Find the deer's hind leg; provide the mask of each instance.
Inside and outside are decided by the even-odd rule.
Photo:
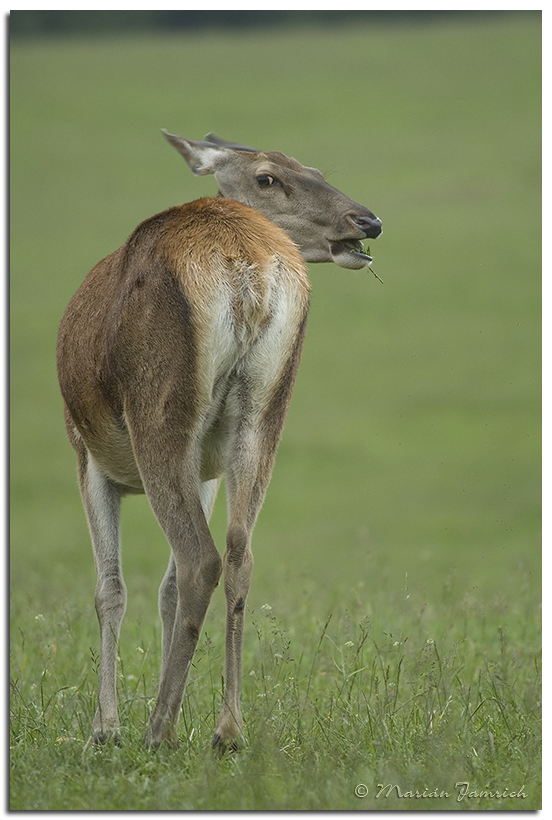
[[[243,727],[240,704],[242,645],[246,599],[249,589],[253,565],[251,542],[252,531],[266,493],[285,420],[303,345],[305,321],[299,330],[293,351],[282,370],[274,378],[271,390],[266,388],[266,370],[258,365],[245,375],[236,392],[236,421],[227,452],[226,479],[228,506],[228,526],[225,552],[223,558],[224,584],[227,608],[226,635],[226,674],[224,700],[212,742],[213,747],[222,752],[237,749],[236,739]],[[271,397],[263,403],[262,397]]]
[[[178,601],[178,591],[176,567],[174,556],[171,552],[168,568],[159,589],[159,612],[162,624],[162,656],[161,677],[162,677],[167,664],[171,644]],[[220,478],[203,482],[200,486],[200,500],[207,522],[210,518],[220,483]]]
[[[229,449],[226,479],[229,520],[226,539],[226,550],[223,557],[224,587],[226,599],[226,670],[224,700],[212,742],[213,747],[222,753],[237,748],[236,739],[243,729],[240,702],[242,643],[246,600],[250,585],[253,563],[251,544],[252,531],[269,482],[276,450],[283,424],[283,417],[281,423],[271,431],[246,419],[241,420],[235,435],[234,446]]]
[[[160,589],[160,606],[163,625],[163,655],[158,697],[145,736],[145,745],[154,748],[165,742],[172,746],[177,746],[177,724],[185,686],[210,599],[220,577],[222,562],[211,535],[202,503],[202,483],[199,475],[198,440],[182,431],[183,425],[158,423],[152,428],[145,427],[144,416],[140,406],[126,408],[127,422],[131,431],[135,456],[150,505],[171,547],[171,559]]]
[[[117,706],[116,681],[117,651],[121,623],[125,612],[127,596],[121,566],[120,523],[120,502],[121,494],[117,484],[106,476],[82,443],[78,450],[79,474],[79,483],[92,541],[97,577],[95,604],[100,630],[100,658],[98,674],[98,702],[92,729],[94,743],[101,743],[113,738],[119,743],[119,720]]]

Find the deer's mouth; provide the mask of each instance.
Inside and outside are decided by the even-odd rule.
[[[370,265],[372,258],[365,250],[360,240],[354,239],[343,239],[345,240],[333,241],[330,242],[330,250],[333,262],[344,268],[355,269],[359,269]]]

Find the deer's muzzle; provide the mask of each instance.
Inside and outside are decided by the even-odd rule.
[[[351,220],[354,225],[364,232],[365,238],[375,239],[382,233],[382,223],[380,219],[374,215],[370,216],[352,216]]]

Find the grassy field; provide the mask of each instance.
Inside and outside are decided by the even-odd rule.
[[[485,22],[453,21],[414,27],[359,27],[327,30],[15,41],[11,53],[11,809],[33,810],[308,809],[537,809],[540,805],[540,19],[537,14],[496,15]],[[215,592],[181,714],[179,751],[146,752],[140,743],[156,692],[161,651],[156,591],[168,560],[168,546],[143,497],[126,500],[123,516],[124,562],[129,601],[120,644],[120,690],[124,745],[95,748],[87,744],[95,703],[98,636],[93,601],[93,562],[55,375],[55,337],[66,303],[94,263],[120,245],[140,220],[171,205],[216,191],[212,178],[195,178],[160,136],[161,127],[197,140],[210,131],[266,149],[278,149],[322,170],[331,183],[378,213],[385,231],[371,248],[380,278],[327,265],[310,266],[313,296],[304,356],[272,482],[254,536],[255,569],[248,603],[244,655],[244,750],[224,760],[215,759],[208,748],[220,704],[224,646],[223,593]],[[225,511],[221,496],[211,525],[219,548],[224,544]]]

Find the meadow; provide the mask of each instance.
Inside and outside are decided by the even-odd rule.
[[[195,810],[538,809],[541,804],[540,739],[540,451],[541,323],[540,15],[534,13],[496,14],[476,23],[468,16],[416,26],[367,26],[242,32],[14,40],[11,45],[10,514],[10,652],[11,670],[10,803],[13,810]],[[123,557],[129,601],[119,646],[123,746],[90,746],[99,640],[94,607],[94,566],[55,374],[56,328],[70,298],[92,265],[119,246],[141,220],[174,204],[216,192],[212,177],[195,178],[161,136],[160,128],[198,140],[211,130],[228,139],[283,152],[321,170],[330,183],[377,213],[385,231],[370,247],[381,283],[369,273],[311,264],[312,302],[304,354],[271,485],[253,537],[255,565],[247,609],[244,653],[243,708],[246,725],[241,753],[218,760],[209,749],[222,694],[224,643],[224,592],[215,591],[180,716],[180,750],[148,753],[140,743],[156,694],[160,656],[157,590],[168,561],[168,546],[144,498],[129,498],[123,506]],[[222,492],[211,523],[217,546],[224,547],[225,507]]]

